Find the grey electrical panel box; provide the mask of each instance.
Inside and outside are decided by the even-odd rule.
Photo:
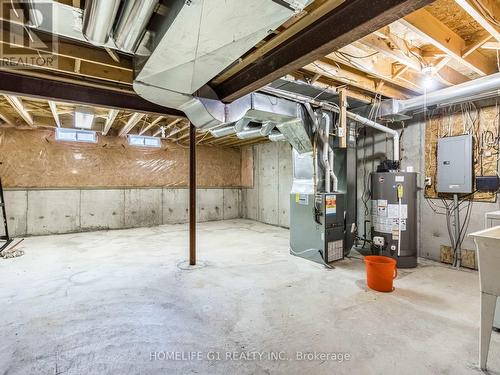
[[[473,140],[472,135],[463,135],[459,136],[438,138],[437,173],[437,193],[472,193],[473,185],[472,171],[473,169]]]

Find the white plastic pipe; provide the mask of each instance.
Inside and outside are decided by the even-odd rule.
[[[397,131],[385,126],[351,112],[347,111],[347,117],[364,125],[375,129],[392,135],[393,139],[393,159],[398,161],[400,157],[399,134]],[[309,103],[334,112],[339,113],[339,109],[338,106],[322,102],[303,95],[295,94],[268,86],[265,86],[261,91],[302,103]]]
[[[399,161],[400,156],[399,133],[395,130],[375,122],[364,117],[358,115],[351,112],[347,112],[347,117],[364,125],[386,133],[392,135],[393,139],[393,160]]]

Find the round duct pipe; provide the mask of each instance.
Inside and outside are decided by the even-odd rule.
[[[285,136],[281,133],[279,132],[272,132],[268,137],[270,141],[275,142],[281,141],[285,141],[286,140]]]
[[[239,132],[236,134],[239,139],[243,139],[256,138],[262,136],[261,131],[261,127],[257,128],[252,128]]]
[[[82,31],[84,36],[91,44],[102,45],[106,44],[109,38],[111,31],[114,22],[119,8],[120,0],[86,0],[83,16],[83,24]]]
[[[126,0],[125,2],[113,34],[116,46],[123,51],[132,53],[136,51],[143,36],[146,30],[146,27],[158,3],[158,0],[143,0],[139,1],[135,0]]]
[[[217,138],[233,134],[236,132],[235,127],[232,125],[228,125],[230,126],[218,127],[220,128],[211,129],[210,132],[212,135],[213,136]]]

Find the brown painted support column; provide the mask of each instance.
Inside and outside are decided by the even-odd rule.
[[[196,265],[196,129],[194,125],[190,124],[189,134],[190,138],[189,149],[189,265]]]

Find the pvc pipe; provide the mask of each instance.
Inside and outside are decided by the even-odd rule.
[[[340,110],[338,106],[322,102],[303,95],[298,95],[282,90],[267,86],[261,89],[261,91],[302,103],[308,103],[339,114]],[[399,161],[400,156],[399,135],[397,131],[349,111],[347,111],[347,117],[364,125],[375,129],[392,135],[393,139],[393,159]]]
[[[386,133],[392,135],[393,139],[393,160],[399,161],[400,156],[399,133],[395,130],[385,126],[363,117],[348,111],[347,113],[347,117],[364,125]]]

